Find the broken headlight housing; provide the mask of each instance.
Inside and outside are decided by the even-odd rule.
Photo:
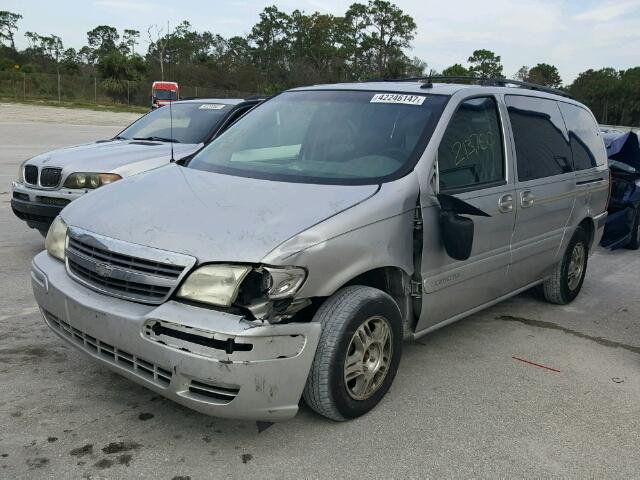
[[[188,276],[176,294],[178,298],[220,307],[229,307],[235,304],[249,308],[254,303],[276,301],[292,298],[302,285],[306,277],[306,271],[298,267],[281,267],[222,264],[208,264],[198,268]]]
[[[94,173],[76,172],[68,176],[64,184],[64,188],[75,189],[94,189],[114,182],[123,178],[119,175],[110,173]]]

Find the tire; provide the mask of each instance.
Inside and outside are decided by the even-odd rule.
[[[309,407],[319,414],[335,421],[343,421],[361,416],[375,407],[389,390],[397,371],[402,352],[403,330],[402,319],[398,306],[390,296],[375,288],[363,286],[349,286],[340,290],[326,300],[314,316],[314,320],[321,323],[322,331],[314,359],[302,396]],[[356,378],[345,380],[348,352],[351,364],[369,365],[366,360],[374,359],[373,367],[353,370],[350,374],[357,374]],[[368,339],[381,337],[384,341],[370,343],[366,348],[361,335],[368,328],[371,335]],[[386,367],[372,374],[381,363],[386,363]],[[374,389],[367,394],[367,385]],[[362,362],[352,360],[361,357]],[[382,359],[376,363],[375,358]],[[373,379],[369,384],[368,377]]]
[[[638,250],[640,247],[640,208],[638,208],[635,213],[634,222],[631,231],[631,239],[626,246],[627,249],[634,250]]]
[[[582,227],[578,227],[569,244],[562,260],[557,266],[552,276],[543,283],[543,293],[545,298],[548,302],[560,305],[565,305],[571,303],[578,295],[582,287],[585,277],[587,271],[589,246],[587,233]],[[577,279],[577,275],[570,276],[570,268],[572,265],[572,257],[576,250],[582,248],[581,270]]]

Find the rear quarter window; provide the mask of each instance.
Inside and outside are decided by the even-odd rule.
[[[527,181],[564,174],[572,171],[572,156],[568,136],[563,119],[556,101],[542,98],[511,95],[506,95],[505,99],[513,132],[517,159],[518,181]]]
[[[560,102],[559,105],[569,134],[574,166],[575,170],[583,170],[607,164],[607,156],[602,135],[593,117],[588,110],[576,105]]]

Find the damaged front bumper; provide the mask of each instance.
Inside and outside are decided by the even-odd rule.
[[[313,360],[320,333],[320,325],[316,323],[296,323],[272,325],[248,321],[239,316],[171,301],[159,306],[150,306],[118,299],[94,292],[72,280],[67,274],[63,263],[42,252],[34,258],[32,266],[32,286],[46,323],[57,335],[120,374],[183,405],[206,414],[222,417],[270,421],[284,420],[294,416]]]

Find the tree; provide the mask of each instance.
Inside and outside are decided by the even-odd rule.
[[[442,76],[457,77],[461,77],[470,76],[469,70],[460,64],[455,64],[451,66],[446,68],[442,72]]]
[[[98,61],[103,57],[110,54],[118,49],[117,44],[120,37],[115,27],[105,25],[101,25],[96,27],[87,33],[88,46],[92,57],[92,63]]]
[[[248,39],[252,44],[255,60],[258,67],[268,84],[279,84],[285,80],[286,76],[287,59],[290,43],[290,17],[275,6],[266,7],[259,15],[260,21],[252,29]]]
[[[619,91],[621,107],[619,125],[640,126],[640,67],[636,67],[620,72],[620,80]]]
[[[82,63],[82,59],[78,52],[73,48],[67,48],[62,55],[61,64],[64,71],[68,73],[77,73],[80,69],[80,64]]]
[[[472,56],[467,60],[471,65],[470,70],[470,74],[484,78],[503,78],[503,67],[501,63],[501,57],[489,50],[481,49],[473,52]]]
[[[22,19],[22,15],[7,11],[0,11],[0,42],[8,41],[11,49],[15,50],[14,34],[17,30],[17,25],[18,21]]]
[[[620,123],[622,115],[621,98],[623,97],[620,86],[621,84],[621,73],[611,68],[605,68],[597,71],[591,69],[579,74],[577,78],[569,88],[569,92],[578,100],[588,105],[600,123],[613,124]]]
[[[404,13],[399,7],[385,0],[370,0],[367,9],[372,32],[365,37],[365,44],[373,49],[377,70],[377,74],[384,77],[391,73],[389,67],[391,60],[406,59],[401,49],[409,47],[417,29],[415,22],[412,17]]]
[[[524,82],[528,81],[529,75],[529,67],[527,66],[522,66],[516,73],[514,76],[514,79],[520,81]]]
[[[526,82],[527,81],[541,85],[558,88],[563,84],[557,67],[544,63],[540,63],[529,70]]]
[[[366,32],[370,25],[370,20],[368,13],[367,6],[359,3],[355,3],[350,6],[345,15],[338,25],[338,36],[341,46],[340,48],[349,66],[347,77],[348,80],[363,80],[366,69],[366,48],[365,44]]]
[[[139,30],[129,29],[125,29],[123,34],[122,47],[124,50],[125,54],[130,55],[135,55],[135,48],[139,40],[140,34]]]
[[[422,77],[428,75],[428,64],[424,61],[418,57],[414,56],[410,61],[406,67],[406,74],[410,77]]]
[[[29,44],[29,49],[33,55],[40,56],[55,62],[57,74],[59,72],[59,62],[64,50],[63,44],[61,38],[55,35],[43,36],[33,32],[26,32],[24,37],[27,37]]]
[[[168,26],[166,35],[163,36],[164,30],[156,25],[152,25],[147,30],[149,46],[148,52],[149,56],[154,56],[158,59],[161,73],[161,80],[164,80],[164,65],[165,59],[164,57],[169,35]]]

